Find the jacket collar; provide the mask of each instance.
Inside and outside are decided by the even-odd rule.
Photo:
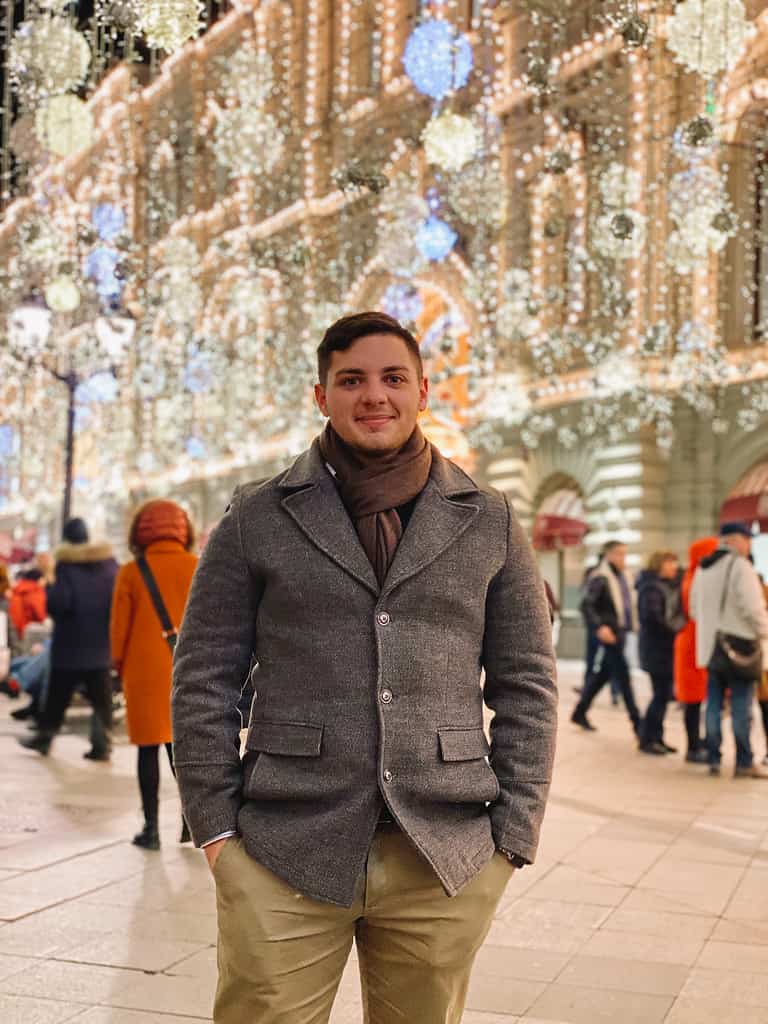
[[[106,560],[113,557],[113,549],[109,544],[89,542],[76,544],[70,543],[63,543],[54,551],[54,558],[56,562],[67,563],[92,563]]]
[[[429,565],[466,530],[480,510],[476,504],[464,504],[456,499],[479,494],[479,488],[471,478],[433,447],[433,460],[429,480],[421,493],[383,585],[380,590],[374,571],[360,542],[351,519],[343,505],[332,477],[321,456],[319,444],[316,439],[277,483],[285,493],[282,502],[284,508],[315,546],[376,595],[383,598],[397,586]]]

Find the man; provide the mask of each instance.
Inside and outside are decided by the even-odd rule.
[[[749,559],[751,551],[751,532],[743,521],[722,524],[720,531],[720,546],[710,555],[703,558],[693,578],[689,601],[690,617],[696,622],[696,661],[698,667],[708,669],[706,732],[710,774],[719,776],[721,759],[721,715],[726,690],[730,690],[732,724],[736,746],[735,777],[768,778],[768,773],[754,763],[750,737],[752,705],[756,683],[760,676],[760,666],[755,667],[753,679],[745,678],[733,666],[723,645],[723,639],[728,647],[759,646],[764,650],[768,640],[768,612],[758,576]]]
[[[196,845],[203,846],[216,880],[219,934],[219,982],[214,1013],[216,1024],[326,1023],[353,940],[357,943],[367,1021],[459,1024],[473,960],[514,867],[533,861],[552,769],[556,720],[555,671],[546,598],[532,552],[503,495],[482,489],[425,440],[416,421],[429,396],[417,342],[395,319],[371,311],[343,318],[328,329],[318,350],[317,403],[329,422],[322,434],[288,471],[263,484],[241,487],[203,552],[186,611],[175,658],[173,706],[175,760],[184,809]],[[254,698],[243,760],[239,757],[238,697],[253,659]],[[483,699],[495,711],[489,748],[483,728]]]
[[[54,624],[50,653],[49,687],[44,706],[37,716],[38,728],[31,736],[19,739],[20,744],[45,756],[61,726],[75,690],[82,685],[94,710],[91,727],[91,747],[83,756],[94,761],[110,761],[111,748],[112,704],[110,669],[109,625],[112,595],[118,568],[109,544],[90,542],[87,524],[81,518],[73,518],[64,523],[63,542],[55,551],[55,577],[47,586],[47,607]]]
[[[581,695],[590,678],[597,669],[598,665],[598,656],[601,646],[595,631],[584,611],[583,602],[591,576],[600,565],[605,555],[605,545],[603,545],[598,553],[596,562],[592,565],[587,567],[583,575],[580,588],[582,599],[580,610],[584,624],[586,644],[584,681],[582,685],[573,687],[574,692]],[[612,677],[610,681],[611,700],[613,705],[617,706],[619,702],[620,690],[619,683]]]
[[[603,558],[590,577],[581,607],[585,618],[601,646],[602,658],[599,668],[588,678],[581,697],[571,717],[571,721],[587,731],[597,731],[586,715],[594,699],[608,680],[612,678],[617,680],[635,734],[639,735],[640,717],[636,704],[625,649],[627,634],[637,628],[634,587],[626,568],[627,546],[614,539],[606,544]]]

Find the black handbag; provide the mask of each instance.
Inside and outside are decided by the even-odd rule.
[[[718,630],[715,637],[715,649],[709,666],[716,672],[744,682],[757,682],[761,678],[763,670],[762,646],[760,641],[731,635]],[[737,556],[733,556],[727,572],[720,603],[720,619],[723,615],[731,574]]]
[[[136,557],[136,563],[140,571],[161,624],[162,628],[162,634],[168,645],[172,654],[174,653],[178,636],[178,631],[173,625],[170,618],[153,574],[144,556]]]

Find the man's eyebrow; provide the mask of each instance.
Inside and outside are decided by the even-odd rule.
[[[365,370],[358,368],[341,368],[334,373],[336,377],[347,374],[352,374],[360,376],[366,376],[367,372]],[[390,367],[385,367],[380,371],[381,373],[404,372],[408,373],[409,369],[407,366],[388,366]]]

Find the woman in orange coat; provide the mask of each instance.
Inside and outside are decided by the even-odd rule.
[[[111,625],[111,647],[113,662],[121,677],[125,699],[127,725],[130,741],[138,747],[138,777],[145,822],[143,830],[132,841],[143,848],[157,850],[160,845],[158,826],[159,747],[164,744],[173,771],[170,704],[172,657],[159,617],[136,561],[122,566],[117,578],[112,602]],[[150,500],[135,515],[130,529],[129,546],[136,558],[143,555],[151,571],[173,627],[180,626],[197,560],[190,550],[194,543],[194,530],[185,511],[173,501]],[[182,823],[182,843],[189,840],[186,824]]]
[[[706,763],[707,755],[700,733],[701,704],[706,699],[708,674],[706,669],[697,668],[695,655],[696,645],[696,629],[694,620],[688,618],[685,627],[676,635],[674,653],[674,678],[676,699],[684,706],[688,748],[685,761],[696,763]],[[716,537],[706,537],[693,542],[689,549],[689,565],[683,577],[681,588],[681,601],[684,614],[689,616],[689,594],[693,576],[701,560],[717,549],[719,541]]]

